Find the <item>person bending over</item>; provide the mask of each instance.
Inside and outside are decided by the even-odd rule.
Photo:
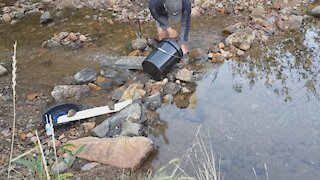
[[[184,56],[188,53],[188,47],[189,49],[188,41],[190,28],[191,4],[190,0],[149,0],[149,8],[152,16],[156,21],[158,34],[160,40],[166,36],[167,32],[170,38],[175,38],[179,36],[176,31],[170,27],[170,23],[180,23],[180,38],[179,42]]]

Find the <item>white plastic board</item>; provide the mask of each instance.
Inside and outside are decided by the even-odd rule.
[[[67,117],[67,115],[65,115],[58,117],[57,122],[57,124],[61,124],[73,121],[89,118],[101,115],[110,113],[117,112],[121,110],[132,103],[132,100],[129,100],[114,104],[114,110],[110,110],[108,106],[105,106],[88,109],[76,112],[76,114],[75,115],[71,117]]]

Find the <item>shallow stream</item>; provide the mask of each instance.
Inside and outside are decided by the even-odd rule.
[[[254,169],[258,177],[262,179],[268,175],[270,179],[314,179],[320,176],[320,122],[319,113],[320,105],[319,101],[320,43],[319,37],[320,29],[317,24],[309,24],[300,32],[290,32],[271,38],[267,45],[257,45],[248,52],[243,60],[232,60],[226,61],[222,64],[212,64],[202,70],[201,77],[196,86],[196,103],[194,108],[179,109],[175,104],[165,105],[158,110],[162,124],[154,135],[153,139],[158,148],[157,154],[152,156],[149,163],[156,169],[162,166],[172,159],[182,157],[193,144],[198,128],[201,124],[204,135],[210,134],[213,151],[218,164],[221,157],[221,172],[225,179],[255,179]],[[18,39],[18,94],[22,95],[40,91],[45,94],[49,93],[55,85],[60,84],[66,76],[70,76],[85,67],[99,67],[99,62],[92,62],[89,57],[101,55],[124,55],[128,52],[130,43],[136,36],[136,24],[122,23],[112,25],[84,19],[84,15],[93,15],[95,11],[85,11],[75,12],[68,10],[53,27],[39,25],[38,16],[28,17],[14,26],[0,24],[0,57],[10,61],[13,41]],[[204,50],[214,42],[222,38],[221,30],[237,20],[233,18],[226,18],[216,17],[211,19],[194,20],[191,32],[191,47],[199,47]],[[63,31],[72,31],[92,34],[96,45],[74,51],[60,49],[48,50],[40,48],[43,41],[48,39],[54,34]],[[155,30],[152,24],[147,24],[142,26],[144,35],[151,37]],[[104,105],[98,95],[92,104],[97,105]]]

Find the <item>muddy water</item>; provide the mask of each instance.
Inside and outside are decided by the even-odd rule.
[[[319,116],[319,66],[319,28],[315,25],[310,25],[305,30],[281,35],[270,40],[269,46],[255,46],[249,53],[243,61],[227,61],[223,64],[213,65],[204,69],[198,82],[196,92],[197,102],[195,108],[180,109],[174,104],[164,106],[157,111],[160,113],[161,123],[153,135],[158,151],[151,159],[151,164],[156,169],[162,166],[172,159],[183,157],[186,151],[193,143],[198,127],[202,124],[204,131],[209,130],[214,153],[217,159],[221,158],[221,172],[225,179],[255,179],[253,168],[260,179],[266,178],[266,168],[270,179],[315,179],[320,175],[319,136],[320,131]],[[23,21],[13,26],[0,24],[0,57],[7,61],[11,58],[12,45],[14,40],[18,40],[18,84],[19,94],[27,94],[37,92],[48,94],[56,84],[61,84],[64,78],[72,75],[85,67],[99,68],[100,64],[89,57],[102,57],[110,55],[125,55],[129,50],[130,41],[136,37],[136,25],[127,23],[110,25],[106,22],[101,23],[84,19],[85,14],[92,16],[98,12],[86,10],[78,12],[67,10],[56,22],[55,26],[49,27],[39,25],[39,16],[26,17]],[[191,32],[191,47],[199,47],[205,50],[208,45],[221,39],[221,29],[237,20],[217,17],[211,19],[194,20]],[[63,31],[71,31],[92,34],[95,44],[75,51],[61,49],[47,50],[39,48],[43,41],[48,39],[54,34]],[[145,24],[142,29],[145,36],[151,37],[154,32],[153,24]],[[99,96],[93,100],[95,105],[104,104]]]

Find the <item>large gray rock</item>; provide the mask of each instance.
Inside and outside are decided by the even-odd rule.
[[[310,14],[315,17],[320,17],[320,6],[317,6],[311,10]]]
[[[95,136],[104,137],[106,136],[112,125],[113,124],[118,124],[119,122],[123,122],[126,120],[132,119],[136,120],[141,118],[142,111],[141,109],[141,105],[137,103],[133,103],[118,113],[108,118],[99,125],[92,130],[92,132]]]
[[[132,47],[133,49],[142,51],[147,47],[148,43],[146,39],[140,38],[138,38],[132,41]]]
[[[142,67],[142,63],[146,57],[141,56],[139,57],[133,57],[125,56],[123,57],[119,57],[119,58],[113,65],[113,66],[124,69],[135,70],[140,70],[144,69]]]
[[[152,110],[156,110],[157,108],[161,107],[161,96],[159,92],[157,93],[152,95],[144,99],[143,101],[146,107]]]
[[[165,94],[169,94],[173,95],[177,94],[180,90],[181,89],[180,85],[177,84],[172,82],[169,82],[165,84],[163,88],[163,90]]]
[[[92,82],[96,79],[97,75],[97,73],[95,69],[91,68],[85,68],[83,69],[79,72],[74,75],[74,78],[77,84],[84,84]]]
[[[107,66],[105,66],[101,68],[100,74],[107,78],[113,78],[120,74],[121,73]]]
[[[61,43],[56,41],[52,39],[50,39],[45,42],[45,47],[50,48],[60,47],[61,45]]]
[[[121,134],[119,135],[128,136],[140,136],[141,134],[141,125],[137,123],[133,123],[129,121],[127,121],[123,124]]]
[[[86,96],[89,92],[89,86],[85,85],[58,85],[60,86],[55,86],[52,92],[51,91],[51,95],[57,102],[62,101],[69,98],[74,99],[79,99],[83,96]]]
[[[145,137],[127,137],[122,136],[115,138],[105,138],[87,137],[75,140],[68,141],[67,144],[72,144],[76,147],[70,147],[70,150],[74,152],[81,146],[84,145],[84,149],[77,157],[91,161],[107,164],[121,168],[127,168],[131,170],[139,168],[153,150],[153,142],[149,139]]]

